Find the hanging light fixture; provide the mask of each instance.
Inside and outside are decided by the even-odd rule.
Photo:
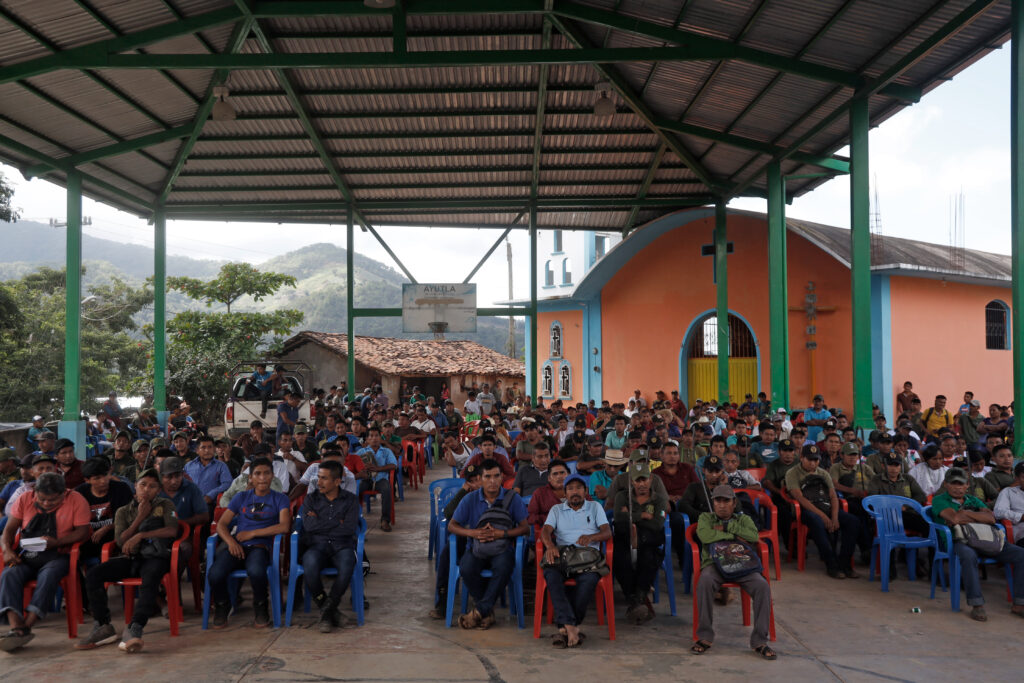
[[[395,0],[364,0],[364,5],[369,8],[378,9],[390,9],[394,7],[396,3]]]
[[[594,115],[600,117],[606,117],[613,116],[616,112],[616,106],[610,95],[612,89],[610,82],[602,81],[595,86],[595,89],[600,95],[594,106]]]
[[[211,112],[211,118],[215,121],[230,121],[236,119],[237,114],[234,108],[227,100],[230,93],[228,86],[214,86],[213,93],[216,99]]]

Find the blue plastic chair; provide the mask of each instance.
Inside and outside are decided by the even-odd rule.
[[[515,550],[515,567],[506,590],[512,593],[509,603],[511,614],[517,617],[519,629],[525,628],[523,582],[523,560],[525,553],[525,537],[520,536],[516,538]],[[451,629],[453,617],[455,596],[459,590],[460,578],[459,559],[456,544],[456,538],[454,534],[448,534],[449,552],[449,573],[446,612],[446,626]],[[469,592],[463,589],[461,607],[463,613],[468,611]],[[491,578],[490,570],[483,570],[482,577]]]
[[[280,560],[283,538],[282,534],[274,535],[270,563],[267,569],[271,607],[274,628],[281,628],[281,601]],[[218,539],[217,534],[212,534],[207,541],[206,571],[204,585],[202,630],[208,629],[209,615],[212,599],[212,595],[209,580],[210,573],[215,557],[216,543]],[[248,577],[245,569],[233,571],[229,576],[229,591],[232,607],[237,604],[237,594],[241,581]]]
[[[931,512],[931,504],[920,509],[923,515],[937,535],[942,535],[946,551],[937,551],[934,560],[932,569],[930,598],[934,599],[936,578],[942,583],[943,590],[946,590],[945,576],[942,571],[940,559],[949,562],[949,583],[951,611],[960,611],[961,564],[958,556],[952,551],[953,545],[952,530],[946,525],[935,522]],[[1013,579],[1011,566],[1005,566],[1008,596],[1012,596]],[[994,558],[978,556],[978,564],[993,565],[997,563]]]
[[[306,572],[300,563],[299,546],[299,538],[302,528],[302,517],[296,517],[293,531],[290,537],[290,566],[286,600],[285,625],[291,627],[293,611],[297,598],[297,591],[301,589],[299,579]],[[363,555],[367,525],[366,519],[360,516],[357,537],[356,558],[350,585],[350,591],[352,606],[357,618],[358,627],[364,625]],[[308,614],[311,610],[311,597],[308,591],[304,591],[304,612]],[[338,576],[337,568],[330,567],[321,571],[321,576]]]
[[[666,519],[664,527],[665,543],[663,547],[664,553],[664,558],[660,569],[659,574],[663,573],[665,578],[670,608],[670,612],[673,617],[677,615],[675,594],[674,577],[674,573],[672,563],[672,533],[668,519]],[[654,587],[653,604],[659,603],[659,582],[657,576],[654,582]]]
[[[577,474],[577,461],[567,461],[566,464],[569,471],[569,475]]]
[[[442,551],[442,545],[446,539],[448,519],[443,514],[445,509],[461,488],[461,485],[452,485],[441,490],[438,497],[437,516],[432,526],[431,531],[434,538],[434,551],[435,571],[438,569]]]
[[[450,478],[440,479],[430,483],[429,487],[430,503],[430,524],[428,548],[428,559],[432,559],[435,552],[435,548],[439,543],[436,534],[436,523],[442,509],[439,505],[439,493],[441,489],[454,485],[461,486],[463,480],[457,478]]]
[[[862,506],[876,522],[876,535],[872,544],[869,577],[869,581],[874,581],[876,558],[880,558],[881,592],[888,592],[892,551],[901,547],[906,549],[908,554],[908,574],[911,581],[915,581],[917,550],[930,547],[938,550],[937,532],[930,525],[930,532],[927,538],[907,536],[903,523],[903,508],[907,507],[922,515],[922,506],[910,498],[892,495],[872,495],[863,499]]]

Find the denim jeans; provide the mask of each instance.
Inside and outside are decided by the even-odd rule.
[[[210,571],[209,579],[214,602],[219,603],[229,602],[228,583],[228,578],[233,571],[244,568],[252,586],[254,603],[265,602],[268,598],[268,582],[267,569],[270,564],[270,551],[263,546],[244,546],[245,554],[244,559],[235,558],[229,551],[226,544],[221,544],[217,549],[215,558]]]
[[[5,568],[0,578],[0,615],[9,610],[16,610],[20,614],[23,608],[24,585],[34,579],[37,583],[27,610],[42,618],[53,605],[54,599],[61,580],[68,574],[70,563],[69,555],[64,554],[46,563],[37,571],[24,563]]]
[[[93,616],[96,622],[102,624],[110,624],[110,614],[105,583],[132,577],[141,577],[142,583],[134,609],[132,621],[140,626],[145,626],[150,618],[160,612],[157,602],[158,589],[163,578],[170,569],[170,559],[155,559],[131,558],[122,556],[113,558],[108,561],[90,568],[86,575],[85,586]]]
[[[838,516],[840,541],[838,551],[834,547],[829,534],[821,517],[804,508],[801,512],[801,520],[808,528],[808,535],[816,546],[829,571],[849,569],[851,561],[861,528],[861,522],[853,515],[840,510]]]
[[[462,556],[459,563],[460,574],[466,589],[473,598],[476,608],[482,616],[489,616],[493,611],[494,605],[504,590],[514,570],[515,564],[514,547],[492,558],[484,559],[477,558],[470,547]],[[485,569],[490,569],[493,576],[489,579],[482,577],[481,572]]]
[[[975,550],[960,542],[954,542],[954,552],[960,560],[962,581],[967,597],[967,604],[971,606],[984,605],[977,560],[978,556]],[[1013,587],[1013,605],[1024,605],[1024,548],[1005,543],[1003,549],[999,554],[985,557],[992,557],[1002,563],[1012,565]]]
[[[582,623],[601,577],[597,572],[586,572],[572,577],[576,583],[576,587],[567,587],[560,570],[556,568],[545,568],[543,571],[554,611],[554,620],[559,627],[567,624],[576,626]]]
[[[353,548],[335,549],[325,545],[307,548],[302,556],[302,562],[305,586],[311,596],[319,595],[323,590],[321,571],[326,568],[333,567],[339,572],[333,584],[329,596],[330,602],[336,606],[349,586],[356,563],[356,552]]]

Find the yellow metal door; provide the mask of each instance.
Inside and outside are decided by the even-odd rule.
[[[688,400],[691,405],[698,397],[704,401],[718,400],[717,357],[693,358],[688,360]],[[730,382],[730,400],[740,404],[747,392],[756,396],[758,388],[757,365],[757,358],[731,358],[729,362]]]

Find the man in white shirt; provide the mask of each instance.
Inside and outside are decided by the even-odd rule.
[[[644,398],[642,397],[640,389],[635,389],[633,397],[630,400],[635,402],[635,407],[638,411],[643,409],[647,407],[647,404]]]
[[[472,453],[465,443],[461,441],[457,430],[452,430],[445,433],[443,440],[443,456],[445,461],[448,466],[456,468],[460,473],[464,468],[472,456]]]
[[[1018,546],[1024,547],[1024,462],[1018,462],[1014,468],[1015,481],[1013,486],[1005,487],[999,494],[995,503],[993,513],[997,520],[1007,520],[1012,523],[1015,542]]]
[[[322,457],[322,461],[335,461],[342,465],[342,474],[341,489],[345,490],[358,497],[358,484],[353,474],[344,464],[345,457],[337,444],[329,444],[325,447]],[[293,500],[303,493],[310,494],[317,490],[317,485],[320,462],[314,462],[305,471],[290,496]]]
[[[476,397],[477,402],[480,406],[479,411],[482,417],[486,417],[490,415],[494,406],[496,400],[494,395],[490,391],[489,383],[484,383],[481,390]]]
[[[779,439],[791,438],[790,437],[793,425],[785,408],[779,408],[776,415],[773,419],[779,432]]]
[[[287,433],[281,433],[278,438],[279,450],[273,455],[273,468],[275,476],[280,479],[285,490],[289,490],[293,482],[297,482],[308,466],[304,456],[301,452],[292,449],[292,435]]]
[[[473,415],[480,416],[481,407],[477,397],[477,393],[471,390],[468,394],[468,397],[464,404],[464,415]]]
[[[411,426],[420,430],[429,436],[436,435],[436,423],[427,415],[425,406],[416,406]]]

